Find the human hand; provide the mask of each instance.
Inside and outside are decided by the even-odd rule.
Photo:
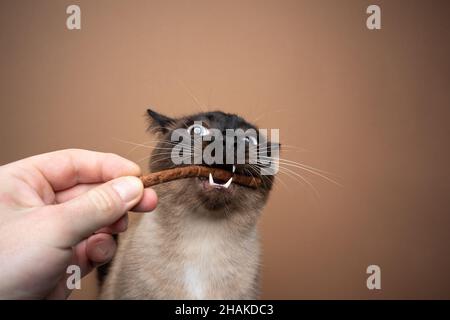
[[[127,211],[133,208],[134,211],[150,211],[155,208],[157,200],[155,192],[151,189],[144,189],[142,183],[136,176],[140,174],[140,169],[136,164],[116,155],[82,150],[64,150],[35,156],[14,162],[0,167],[0,298],[6,299],[65,298],[71,293],[66,284],[66,268],[72,264],[80,266],[82,277],[99,265],[108,262],[114,255],[117,246],[111,234],[125,231],[128,223]]]

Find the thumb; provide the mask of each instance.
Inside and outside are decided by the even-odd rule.
[[[115,222],[125,213],[137,204],[143,195],[144,188],[140,178],[130,176],[126,177],[121,177],[110,181],[83,194],[76,198],[64,203],[53,206],[58,212],[57,216],[61,218],[56,220],[64,225],[56,226],[60,230],[64,230],[62,236],[64,245],[73,246],[100,228],[105,227]]]

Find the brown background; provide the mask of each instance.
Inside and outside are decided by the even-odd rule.
[[[450,224],[450,154],[448,146],[450,109],[450,6],[448,1],[92,1],[10,1],[0,2],[0,110],[1,164],[51,150],[76,147],[117,153],[137,161],[147,156],[149,151],[120,141],[144,142],[153,139],[145,133],[145,110],[149,105],[162,112],[176,116],[207,108],[239,113],[264,128],[280,128],[283,144],[305,148],[307,152],[286,147],[283,157],[335,173],[344,187],[339,187],[304,172],[298,171],[313,183],[319,194],[318,199],[308,186],[282,174],[261,221],[263,249],[263,298],[450,298],[449,228]],[[373,2],[382,6],[382,31],[370,31],[365,27],[366,7]],[[67,4],[80,4],[82,11],[82,31],[68,31],[65,26]],[[369,291],[366,287],[366,266],[377,263],[382,269],[382,291]],[[74,298],[95,298],[95,284],[91,276]],[[146,159],[138,163],[145,169]]]

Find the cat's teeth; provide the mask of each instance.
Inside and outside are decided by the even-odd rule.
[[[233,178],[231,177],[223,186],[226,188],[228,188],[231,184]]]
[[[211,186],[215,186],[220,187],[227,188],[231,185],[232,179],[232,177],[224,184],[215,183],[213,177],[211,173],[209,173],[209,183]]]
[[[236,167],[234,164],[232,168],[232,173],[234,173],[236,168]]]

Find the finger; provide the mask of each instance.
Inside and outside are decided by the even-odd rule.
[[[153,189],[149,188],[146,188],[140,201],[136,206],[131,209],[131,211],[142,212],[146,212],[153,211],[155,208],[157,204],[158,198],[156,193]]]
[[[78,245],[73,248],[73,256],[69,265],[77,265],[80,269],[81,277],[83,277],[90,273],[94,268],[110,261],[114,256],[117,246],[116,242],[111,235],[105,234],[96,234],[79,243]],[[58,283],[54,290],[45,298],[50,299],[65,299],[70,295],[71,289],[68,288],[67,284],[67,280],[70,275],[65,273],[63,277]]]
[[[39,155],[18,161],[14,164],[27,170],[31,166],[40,173],[51,186],[54,191],[61,191],[81,183],[92,183],[105,182],[118,177],[128,175],[137,177],[140,173],[140,168],[134,163],[126,159],[114,154],[97,152],[78,149],[68,149]]]
[[[63,203],[71,200],[92,189],[102,184],[99,183],[94,183],[90,184],[79,184],[70,188],[56,193],[55,198],[55,202],[58,203]]]
[[[102,233],[98,233],[88,238],[86,245],[86,256],[91,263],[89,264],[94,267],[104,264],[110,261],[113,257],[115,253],[117,247],[116,242],[110,234]]]
[[[117,221],[111,225],[106,227],[104,227],[96,231],[95,234],[100,233],[117,234],[126,231],[128,227],[128,214],[126,214],[123,216]]]
[[[110,225],[116,221],[139,202],[143,194],[143,185],[140,179],[133,177],[121,177],[104,184],[87,192],[76,198],[64,203],[52,206],[48,209],[49,220],[53,223],[52,227],[55,234],[57,244],[64,246],[72,246],[79,242],[97,230]]]
[[[92,189],[100,185],[101,184],[81,184],[73,187],[69,189],[61,191],[56,194],[56,198],[55,203],[63,203],[71,200]],[[158,197],[154,190],[149,188],[146,188],[142,197],[140,201],[136,206],[131,209],[131,211],[138,212],[148,212],[153,210],[156,206]]]

